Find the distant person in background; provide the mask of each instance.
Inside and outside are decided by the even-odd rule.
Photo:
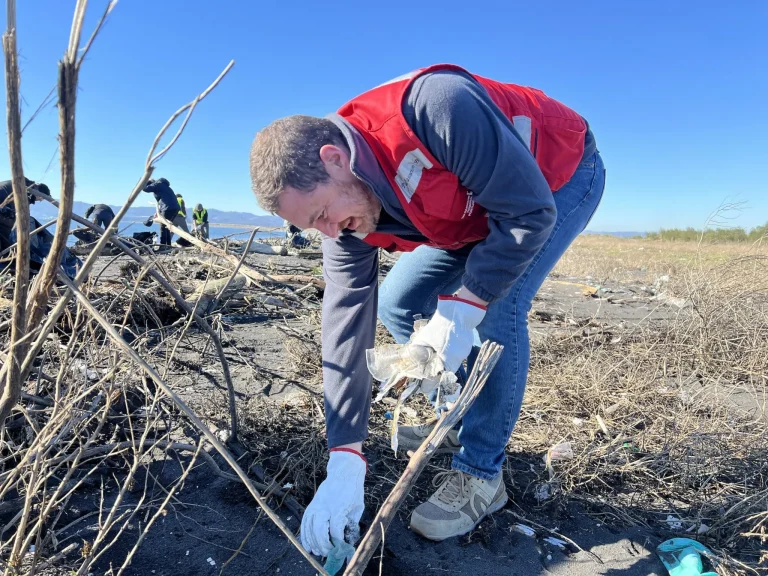
[[[2,181],[0,185],[0,251],[4,250],[15,244],[17,240],[15,225],[17,216],[11,181]],[[29,238],[29,253],[30,269],[33,274],[40,270],[49,254],[54,238],[50,231],[44,229]],[[74,278],[82,262],[65,247],[60,261],[62,269],[69,278]],[[31,205],[35,203],[37,199],[33,192],[39,192],[50,196],[50,190],[44,183],[37,183],[25,177],[26,196],[27,202]],[[29,230],[32,231],[42,225],[36,218],[29,216]]]
[[[208,241],[209,235],[209,228],[208,213],[201,203],[198,203],[193,210],[193,229],[197,237]]]
[[[186,220],[186,209],[184,200],[181,194],[175,194],[179,208],[179,212],[172,222],[174,226],[183,230],[184,232],[189,233],[189,231]],[[189,245],[185,239],[184,242],[179,242],[183,245]]]
[[[186,209],[185,202],[181,194],[177,193],[175,195],[177,199],[177,201],[179,205],[179,211],[182,216],[186,217]]]
[[[12,244],[10,236],[15,223],[16,212],[13,203],[13,198],[12,181],[9,180],[0,182],[0,250],[4,250]],[[30,206],[36,202],[36,198],[31,191],[35,190],[50,196],[50,190],[44,183],[37,183],[25,177],[25,183],[27,190],[27,199]]]
[[[10,207],[13,211],[13,198],[12,181],[10,180],[0,182],[0,210]],[[50,190],[45,184],[36,182],[25,177],[25,184],[27,191],[27,195],[28,203],[31,205],[36,202],[36,198],[32,192],[33,191],[38,191],[50,196]]]
[[[105,229],[110,225],[115,216],[111,207],[105,204],[95,204],[88,208],[85,213],[85,218],[90,219],[95,224]]]
[[[172,223],[178,215],[181,204],[170,186],[168,179],[160,178],[156,180],[150,179],[142,190],[153,194],[157,203],[156,213]],[[170,246],[172,237],[170,230],[161,224],[161,233],[160,244]]]
[[[286,237],[288,241],[288,246],[299,249],[306,248],[310,243],[310,241],[302,235],[302,230],[286,220],[284,224],[287,228],[286,233]]]

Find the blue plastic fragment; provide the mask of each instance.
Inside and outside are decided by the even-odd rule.
[[[670,576],[717,576],[716,572],[710,572],[702,573],[703,567],[701,558],[701,554],[711,556],[711,552],[702,544],[694,540],[686,538],[674,538],[664,542],[657,547],[657,551],[662,562],[669,572]]]
[[[345,560],[350,561],[354,555],[355,551],[354,547],[345,541],[344,540],[340,541],[334,538],[332,540],[334,547],[329,554],[324,565],[324,569],[332,576],[335,576],[341,569]]]

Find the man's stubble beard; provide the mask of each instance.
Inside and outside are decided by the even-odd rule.
[[[375,232],[377,226],[380,218],[381,203],[378,199],[368,187],[367,185],[360,181],[351,185],[349,193],[353,194],[355,200],[355,204],[361,206],[363,215],[360,219],[362,220],[361,225],[357,227],[356,232],[364,234]]]

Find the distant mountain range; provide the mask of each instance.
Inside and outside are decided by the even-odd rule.
[[[246,212],[224,211],[210,208],[208,212],[209,222],[213,224],[228,224],[273,227],[283,225],[283,220],[279,217],[271,215],[258,215]],[[44,223],[58,216],[58,209],[46,202],[37,202],[31,208],[32,215],[40,221]],[[125,222],[142,222],[155,213],[154,206],[136,206],[129,209],[125,217]],[[82,217],[91,204],[75,201],[73,211]],[[187,204],[187,217],[190,221],[193,207]],[[121,206],[111,206],[116,214]]]

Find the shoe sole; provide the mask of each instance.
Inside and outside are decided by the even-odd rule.
[[[497,501],[492,503],[486,510],[471,527],[463,531],[440,537],[426,534],[416,528],[409,526],[409,529],[415,533],[423,537],[432,541],[439,542],[454,537],[462,536],[472,531],[486,518],[490,515],[502,509],[507,503],[509,499],[508,495],[505,490],[502,498]]]

